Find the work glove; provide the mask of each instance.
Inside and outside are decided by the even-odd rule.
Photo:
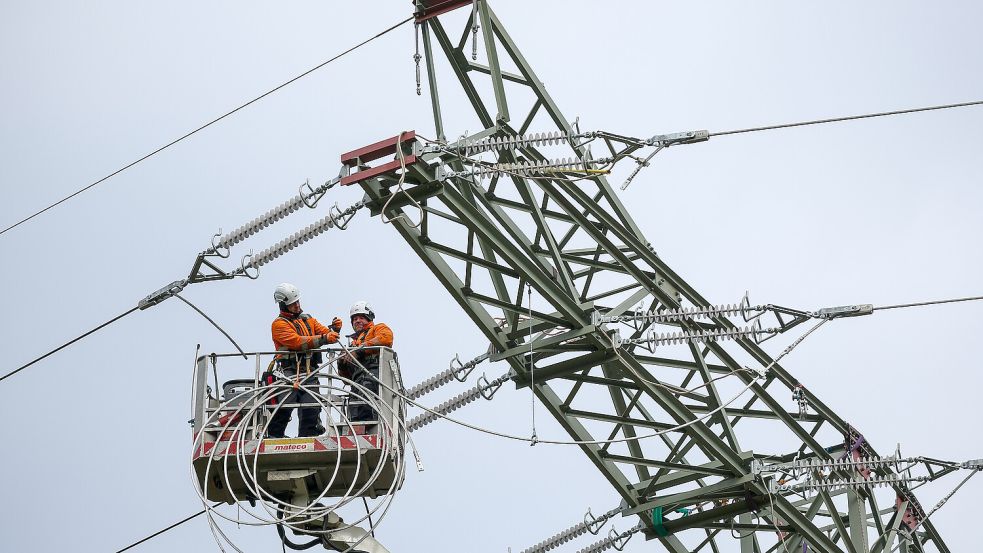
[[[343,323],[342,319],[335,317],[332,321],[330,328],[336,332],[342,331]]]
[[[329,332],[321,336],[324,338],[326,344],[330,344],[337,343],[339,338],[339,334],[333,331],[329,331]]]

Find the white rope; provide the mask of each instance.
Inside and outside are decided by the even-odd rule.
[[[529,360],[531,415],[531,421],[532,431],[529,445],[534,446],[538,440],[538,436],[536,428],[536,407],[535,384],[535,370],[533,338],[533,314],[531,300],[532,302],[532,290],[531,283],[527,283],[527,298],[529,314],[529,318],[528,322],[529,328]]]

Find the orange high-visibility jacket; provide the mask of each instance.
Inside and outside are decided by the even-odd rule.
[[[304,314],[297,316],[290,313],[282,312],[272,323],[272,336],[274,344],[276,350],[303,351],[315,348],[315,342],[318,336],[324,334],[329,334],[329,343],[337,343],[337,333],[322,324],[310,315]]]
[[[371,346],[381,346],[392,347],[394,338],[391,330],[386,324],[369,322],[363,330],[349,336],[352,347]]]

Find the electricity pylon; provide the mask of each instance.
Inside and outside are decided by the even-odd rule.
[[[736,550],[746,553],[777,550],[855,553],[889,551],[898,543],[901,551],[948,550],[903,479],[891,480],[891,465],[863,462],[878,455],[862,435],[804,387],[759,345],[762,338],[798,325],[805,317],[781,318],[774,329],[735,325],[734,316],[757,321],[750,305],[715,308],[670,267],[645,238],[604,175],[604,168],[641,147],[666,143],[578,130],[561,112],[486,1],[417,1],[416,19],[430,95],[438,140],[425,143],[409,132],[342,156],[350,171],[341,184],[360,184],[372,208],[394,227],[495,348],[493,359],[509,362],[516,386],[531,390],[620,496],[623,514],[637,515],[643,534],[673,552]],[[877,495],[872,484],[822,488],[808,494],[752,471],[752,463],[811,460],[819,464],[848,460],[827,474],[819,467],[807,477],[889,482]],[[438,59],[442,54],[482,126],[482,131],[448,142],[437,83]],[[459,41],[453,41],[444,21],[465,19]],[[595,158],[589,146],[605,147],[607,158]],[[372,167],[368,163],[393,154],[397,159]],[[556,150],[574,158],[551,161]]]

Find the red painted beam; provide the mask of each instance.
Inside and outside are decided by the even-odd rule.
[[[402,165],[399,159],[346,176],[341,179],[340,184],[344,186],[360,182],[369,178],[398,169],[404,164],[408,166],[416,161],[416,155],[406,155]]]
[[[415,14],[415,21],[418,23],[442,14],[467,5],[473,4],[473,0],[423,0],[421,3],[422,5]]]
[[[415,131],[408,131],[397,136],[383,140],[367,146],[345,153],[341,155],[341,162],[346,165],[351,166],[355,166],[361,163],[378,159],[385,156],[395,154],[397,143],[411,141],[415,139]]]

